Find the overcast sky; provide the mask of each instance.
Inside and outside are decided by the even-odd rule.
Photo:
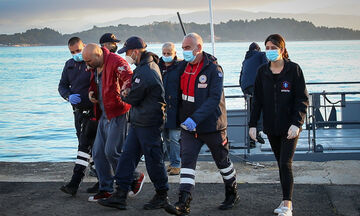
[[[31,28],[39,28],[50,27],[62,33],[71,33],[88,29],[90,26],[115,20],[126,17],[142,17],[151,15],[174,14],[178,11],[181,13],[185,13],[208,9],[208,0],[181,0],[177,1],[167,0],[78,0],[0,0],[0,33],[8,34],[18,32],[23,32]],[[299,13],[323,13],[330,14],[359,15],[360,7],[360,0],[254,0],[213,0],[214,17],[216,14],[216,9],[236,9],[254,12]]]

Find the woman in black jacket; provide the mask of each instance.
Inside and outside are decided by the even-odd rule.
[[[292,161],[300,131],[305,118],[308,104],[308,96],[302,71],[299,65],[290,61],[285,46],[285,42],[282,36],[278,34],[272,34],[265,40],[266,52],[266,56],[271,62],[260,67],[256,76],[254,95],[249,126],[249,134],[252,139],[256,141],[256,132],[257,120],[259,119],[261,111],[263,111],[264,133],[266,133],[278,164],[281,184],[283,195],[283,200],[273,212],[283,216],[292,216],[292,201],[293,184]]]

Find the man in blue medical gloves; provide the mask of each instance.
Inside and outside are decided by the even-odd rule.
[[[94,118],[93,109],[93,104],[88,97],[88,90],[90,86],[90,77],[91,73],[86,70],[87,67],[82,58],[82,51],[84,47],[84,44],[80,38],[76,37],[71,37],[68,42],[68,46],[69,50],[72,55],[72,58],[68,60],[65,64],[58,87],[59,94],[72,105],[77,138],[78,138],[78,150],[72,177],[69,183],[61,187],[60,190],[67,194],[74,195],[76,194],[80,183],[85,174],[85,171],[91,156],[91,149],[96,135],[97,123]]]
[[[231,161],[228,156],[229,148],[226,131],[227,126],[227,122],[223,82],[223,72],[215,57],[203,51],[203,41],[200,35],[194,33],[190,33],[184,37],[182,44],[183,54],[184,59],[187,63],[180,78],[180,91],[181,97],[179,109],[179,116],[182,128],[180,137],[181,153],[180,185],[179,190],[179,200],[173,205],[166,206],[165,209],[168,213],[176,215],[185,215],[190,213],[190,203],[192,199],[191,194],[195,186],[195,171],[198,155],[203,144],[207,145],[222,176],[225,186],[225,200],[220,204],[219,209],[223,210],[230,209],[238,202],[239,198],[237,193],[236,172]]]

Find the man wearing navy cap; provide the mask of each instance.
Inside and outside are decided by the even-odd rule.
[[[140,37],[130,37],[125,43],[122,49],[117,52],[120,54],[126,52],[126,59],[128,63],[136,65],[131,82],[131,87],[122,91],[122,100],[127,103],[132,105],[130,111],[130,122],[131,124],[127,138],[123,147],[123,153],[119,159],[115,177],[117,189],[110,198],[99,200],[98,203],[105,206],[121,209],[126,209],[126,201],[127,193],[130,189],[133,173],[138,164],[141,157],[144,153],[146,166],[149,176],[154,185],[156,192],[155,196],[147,203],[143,206],[146,210],[162,208],[168,204],[168,199],[167,192],[169,188],[168,183],[168,179],[164,164],[161,137],[161,128],[164,122],[164,116],[165,105],[164,90],[160,72],[158,65],[159,57],[153,53],[146,51],[147,44]]]
[[[117,44],[118,42],[119,44],[120,40],[118,40],[114,34],[110,33],[106,33],[102,35],[99,41],[101,47],[106,47],[110,52],[115,53],[117,50],[118,49]]]

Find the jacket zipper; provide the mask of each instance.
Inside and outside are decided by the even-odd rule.
[[[274,82],[274,108],[275,109],[274,112],[274,120],[275,126],[274,124],[275,131],[278,131],[278,113],[277,98],[277,82]]]
[[[188,96],[189,92],[189,85],[192,74],[190,74],[189,73],[187,86],[186,93],[186,98],[187,96],[186,101],[188,101],[189,94]],[[191,73],[193,72],[192,69],[193,71],[193,66],[189,65],[191,66]],[[195,97],[195,94],[194,95]]]

